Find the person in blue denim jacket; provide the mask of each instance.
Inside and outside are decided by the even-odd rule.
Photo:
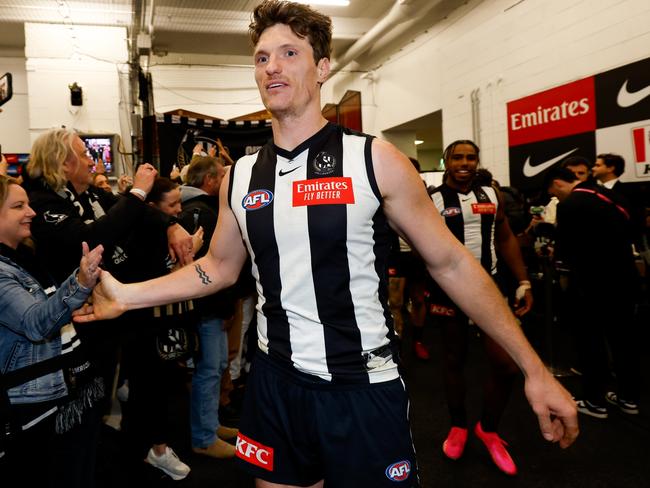
[[[39,469],[33,469],[35,450],[48,453],[53,444],[57,428],[63,428],[75,414],[69,401],[71,370],[79,371],[84,367],[71,361],[79,342],[70,321],[72,311],[81,306],[88,297],[99,276],[103,247],[98,246],[90,252],[87,244],[83,243],[83,254],[79,268],[57,289],[42,267],[38,265],[28,247],[22,243],[31,236],[30,224],[35,213],[30,207],[26,192],[15,179],[0,175],[0,369],[4,384],[9,386],[2,391],[3,398],[9,402],[7,417],[2,422],[10,421],[17,433],[4,443],[0,453],[0,470],[4,481],[17,477],[28,485],[52,486],[52,472],[39,463]],[[11,383],[8,379],[27,371],[28,381]],[[47,462],[54,457],[48,456],[43,459]]]

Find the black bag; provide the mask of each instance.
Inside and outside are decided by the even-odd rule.
[[[186,360],[195,355],[198,351],[198,345],[197,334],[193,330],[179,326],[161,328],[155,339],[156,350],[160,359],[167,361],[176,360]]]
[[[70,358],[58,356],[38,363],[5,373],[0,373],[0,453],[4,452],[8,445],[22,430],[21,426],[12,415],[11,404],[8,395],[8,390],[15,387],[37,378],[57,371],[68,365],[66,361]]]
[[[168,361],[182,361],[197,356],[199,349],[199,342],[196,327],[198,316],[194,309],[192,301],[178,303],[164,307],[154,307],[154,314],[157,322],[154,342],[156,353],[161,360]]]
[[[20,430],[20,426],[15,424],[15,422],[11,416],[11,405],[8,396],[8,391],[9,387],[5,385],[5,379],[4,375],[0,374],[0,449],[0,453],[4,453],[11,440]]]

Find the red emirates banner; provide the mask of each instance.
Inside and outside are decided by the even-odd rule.
[[[507,104],[509,145],[513,146],[596,130],[596,119],[594,78],[590,77],[526,97]]]

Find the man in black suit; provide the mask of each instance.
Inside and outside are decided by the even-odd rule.
[[[635,184],[623,183],[620,180],[620,176],[624,173],[625,167],[625,159],[619,155],[611,153],[598,154],[598,157],[592,169],[592,176],[603,186],[614,191],[622,197],[622,203],[626,208],[630,214],[631,221],[633,228],[633,242],[640,250],[640,243],[645,225],[645,209],[640,191]]]
[[[638,275],[635,267],[632,249],[630,217],[621,197],[609,189],[578,180],[574,173],[564,167],[551,171],[547,178],[548,192],[560,200],[557,210],[556,257],[568,265],[571,272],[571,284],[576,308],[579,362],[583,370],[583,392],[577,403],[579,412],[601,419],[607,418],[608,414],[605,401],[613,404],[626,414],[639,414],[638,404],[640,383],[639,370],[638,330],[634,323],[634,307],[638,289]],[[608,391],[608,367],[606,343],[610,345],[618,387],[616,391]]]

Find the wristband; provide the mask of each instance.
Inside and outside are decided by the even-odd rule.
[[[130,193],[132,193],[137,196],[142,200],[146,200],[147,194],[144,190],[137,188],[132,188],[130,191]]]
[[[519,301],[523,299],[527,291],[532,289],[531,282],[527,280],[523,280],[519,282],[519,285],[515,292],[515,298],[518,302]]]

